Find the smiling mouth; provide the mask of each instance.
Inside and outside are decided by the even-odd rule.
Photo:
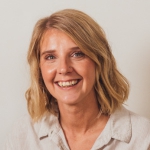
[[[58,86],[63,87],[70,87],[75,85],[80,81],[78,80],[72,80],[70,81],[64,82],[60,81],[62,82],[57,82]]]

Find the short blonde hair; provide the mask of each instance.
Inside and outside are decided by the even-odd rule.
[[[96,81],[94,86],[99,107],[104,114],[110,114],[123,104],[124,101],[128,98],[129,90],[129,85],[127,80],[117,69],[115,60],[113,56],[109,45],[104,33],[102,29],[91,17],[84,13],[80,11],[72,9],[66,9],[57,12],[48,17],[42,19],[37,22],[34,29],[31,41],[28,52],[27,58],[30,66],[31,78],[31,84],[30,88],[26,91],[26,97],[28,104],[28,110],[31,116],[35,120],[37,120],[47,111],[55,115],[58,113],[59,109],[58,110],[57,100],[50,94],[45,85],[42,77],[39,65],[40,61],[40,44],[44,34],[46,31],[52,28],[55,28],[62,31],[70,37],[79,47],[85,54],[95,62],[96,66]]]

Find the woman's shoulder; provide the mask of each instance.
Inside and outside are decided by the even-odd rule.
[[[35,144],[39,142],[39,140],[40,134],[47,129],[48,130],[53,126],[55,126],[52,124],[55,124],[54,121],[55,120],[57,119],[58,121],[57,117],[56,117],[52,115],[47,113],[48,114],[44,114],[43,117],[36,122],[33,121],[29,114],[24,115],[15,122],[13,126],[12,130],[9,135],[6,142],[5,147],[6,150],[10,149],[17,150],[22,149],[20,148],[28,149],[29,144],[30,145],[37,146],[37,144]]]
[[[26,133],[28,127],[31,126],[32,126],[32,121],[31,117],[27,114],[24,114],[26,115],[22,115],[19,119],[18,117],[17,121],[15,121],[12,127],[11,135],[16,137],[18,134],[24,135],[26,135],[22,133]]]
[[[25,139],[27,139],[28,127],[30,123],[31,125],[31,119],[29,115],[27,114],[25,115],[24,115],[17,120],[13,125],[9,134],[8,135],[7,140],[5,144],[4,150],[14,150],[14,149],[18,150],[19,148],[25,144],[22,144]],[[20,145],[20,147],[18,146]]]
[[[114,132],[115,135],[117,131],[117,134],[124,135],[130,137],[129,140],[132,136],[132,138],[136,137],[135,138],[141,139],[141,141],[146,137],[148,137],[150,142],[150,120],[133,112],[129,110],[123,106],[121,108],[116,110],[111,116],[111,126]]]
[[[128,108],[122,107],[121,109],[123,110],[119,111],[123,113],[121,114],[125,114],[121,116],[123,116],[125,117],[123,118],[128,117],[131,124],[133,130],[136,130],[144,132],[144,131],[149,132],[150,132],[150,121],[149,119],[134,112],[127,109]]]
[[[124,109],[123,112],[126,112],[127,115],[126,115],[129,119],[129,123],[131,128],[132,138],[133,139],[138,139],[139,141],[143,141],[143,139],[145,143],[147,141],[150,145],[150,120],[147,118],[131,111],[125,108],[122,109]],[[147,138],[146,140],[144,139]]]
[[[143,150],[144,149],[148,149],[146,148],[150,146],[150,121],[146,118],[135,113],[129,110],[122,106],[121,108],[116,110],[110,117],[110,124],[112,137],[119,140],[124,141],[128,145],[135,148],[132,149],[136,149],[138,148]]]
[[[146,128],[147,126],[147,129],[150,129],[150,120],[147,118],[131,111],[126,108],[127,107],[122,106],[120,109],[116,110],[116,113],[115,111],[114,116],[115,120],[119,120],[119,123],[121,119],[122,122],[120,123],[124,123],[123,122],[128,120],[129,122],[129,124],[130,122],[132,126],[139,128],[145,127]]]
[[[57,120],[58,120],[57,117],[56,117],[53,115],[49,113],[45,113],[38,121],[33,121],[33,120],[29,114],[26,114],[21,117],[14,123],[13,128],[12,130],[15,135],[15,133],[20,134],[22,134],[24,131],[24,135],[25,135],[29,132],[27,131],[31,132],[31,130],[36,133],[38,134],[38,133],[41,128],[42,126],[42,128],[48,125],[49,127],[53,126],[53,125],[56,119]]]
[[[137,123],[141,123],[142,126],[144,124],[142,123],[147,124],[149,125],[150,123],[150,119],[147,118],[138,114],[131,111],[130,112],[129,110],[131,119],[134,123],[135,120]]]
[[[132,126],[132,130],[136,133],[141,135],[145,135],[146,137],[146,135],[150,137],[150,120],[147,118],[143,116],[137,114],[131,111],[129,111],[130,115],[131,122]]]

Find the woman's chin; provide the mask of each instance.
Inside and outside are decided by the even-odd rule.
[[[67,97],[63,98],[62,97],[59,101],[58,99],[58,104],[71,106],[74,105],[76,105],[80,102],[79,99],[72,99],[72,97],[68,98],[70,97],[65,98]]]

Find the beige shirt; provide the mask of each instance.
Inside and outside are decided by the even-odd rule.
[[[150,121],[133,113],[122,107],[123,108],[119,109],[112,114],[109,119],[104,129],[95,142],[91,150],[150,150]],[[4,150],[69,150],[69,148],[62,130],[59,124],[57,117],[56,117],[52,115],[45,115],[42,119],[42,120],[37,123],[33,124],[31,118],[28,116],[23,117],[15,126],[13,131],[10,135],[6,144]]]

